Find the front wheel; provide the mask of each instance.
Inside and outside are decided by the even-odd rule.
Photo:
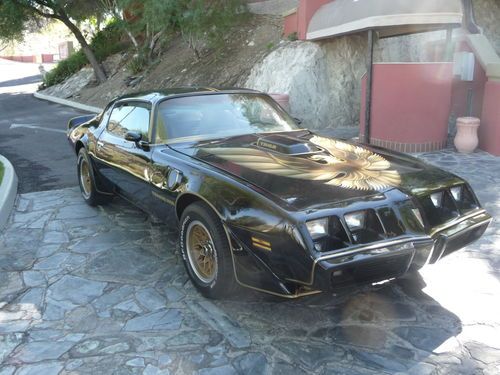
[[[85,148],[81,148],[78,154],[77,165],[78,180],[82,196],[86,203],[92,206],[96,206],[102,204],[108,203],[112,198],[112,196],[102,194],[97,191],[96,188],[91,162]]]
[[[185,267],[194,285],[205,296],[211,298],[221,298],[230,295],[236,286],[234,275],[230,246],[225,231],[219,218],[207,205],[199,202],[192,204],[185,209],[181,217],[180,246]]]

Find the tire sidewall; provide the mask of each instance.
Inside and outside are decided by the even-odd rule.
[[[190,278],[201,293],[208,297],[217,298],[226,294],[229,285],[227,285],[228,277],[232,277],[232,268],[228,267],[226,257],[231,255],[225,253],[227,246],[225,238],[221,238],[220,233],[217,229],[214,219],[202,205],[194,204],[186,209],[181,218],[180,225],[180,250],[184,265]],[[200,280],[192,268],[187,253],[187,230],[189,226],[194,221],[200,221],[208,230],[214,245],[217,263],[217,270],[214,279],[209,283]]]
[[[81,192],[82,198],[88,203],[92,205],[96,204],[95,200],[96,200],[95,192],[94,179],[92,167],[87,153],[83,147],[78,153],[77,164],[77,173],[78,181]],[[90,193],[88,197],[85,196],[81,180],[81,164],[83,161],[87,161],[91,180]]]

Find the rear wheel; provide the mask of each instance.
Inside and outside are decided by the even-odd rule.
[[[230,295],[236,286],[229,243],[220,219],[208,206],[200,202],[196,202],[187,207],[182,214],[181,221],[180,246],[183,260],[187,271],[194,285],[205,296],[211,298],[220,298]]]
[[[99,193],[96,189],[95,184],[94,176],[90,159],[85,149],[86,148],[81,148],[78,154],[77,165],[78,180],[83,199],[85,200],[85,202],[91,206],[96,206],[102,204],[108,203],[112,198],[112,196]]]

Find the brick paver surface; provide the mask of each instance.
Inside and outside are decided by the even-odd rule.
[[[421,276],[338,295],[324,294],[292,301],[284,301],[242,290],[232,300],[212,301],[203,298],[195,291],[188,280],[177,250],[177,233],[175,229],[152,223],[146,215],[118,199],[107,207],[91,208],[84,205],[77,188],[21,195],[9,224],[0,239],[0,374],[155,374],[194,373],[207,374],[260,373],[291,374],[314,373],[378,374],[382,373],[439,374],[499,374],[500,369],[500,227],[496,219],[480,241],[421,271]],[[466,156],[447,151],[420,155],[428,160],[469,179],[485,206],[495,218],[500,212],[500,159],[481,153]]]

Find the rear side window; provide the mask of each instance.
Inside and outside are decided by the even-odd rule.
[[[146,105],[136,104],[124,104],[113,109],[107,127],[108,132],[120,138],[124,138],[127,132],[134,132],[142,134],[143,140],[149,140],[149,132],[150,110]]]

